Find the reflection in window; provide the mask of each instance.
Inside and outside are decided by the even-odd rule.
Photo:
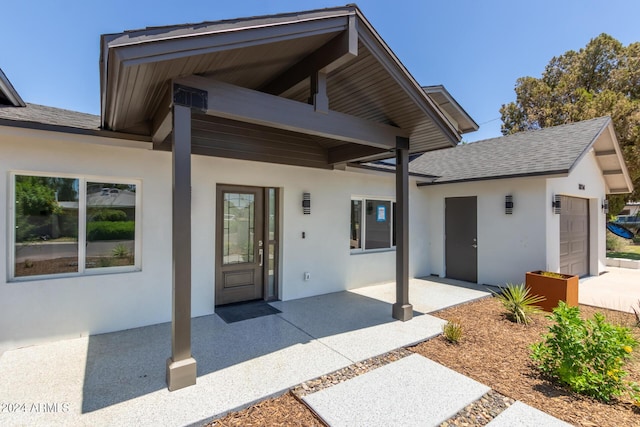
[[[78,272],[78,179],[17,175],[15,179],[15,277],[74,272]]]
[[[276,298],[276,290],[277,280],[276,271],[277,267],[276,263],[277,243],[277,212],[278,196],[276,188],[268,188],[267,191],[268,221],[267,260],[267,299],[272,299]]]
[[[367,200],[366,205],[365,228],[366,226],[365,243],[365,249],[374,249],[387,248],[391,247],[390,241],[391,233],[391,214],[390,210],[391,202],[387,201],[371,200]]]
[[[362,201],[360,200],[351,200],[351,221],[350,244],[350,249],[361,249],[361,233]]]
[[[140,199],[136,193],[137,185],[132,183],[89,182],[84,178],[68,178],[41,176],[14,175],[14,207],[12,242],[14,248],[11,278],[65,274],[84,273],[89,269],[104,267],[128,267],[110,271],[123,271],[139,265],[139,258],[135,251],[139,230],[135,228],[137,210],[136,203]]]
[[[225,265],[242,263],[254,261],[254,238],[255,220],[254,216],[255,198],[254,194],[248,193],[224,193],[224,200],[223,253],[223,262]]]
[[[135,255],[135,220],[136,186],[129,184],[120,184],[87,182],[86,197],[87,208],[86,213],[86,268],[91,268],[134,265]]]
[[[386,249],[395,247],[396,241],[396,230],[395,223],[396,203],[390,200],[381,200],[360,198],[356,199],[351,199],[350,246],[352,250],[361,250]]]

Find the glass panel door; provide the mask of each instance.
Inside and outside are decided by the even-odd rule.
[[[224,193],[223,244],[223,264],[226,265],[254,262],[255,213],[255,195],[252,193]]]

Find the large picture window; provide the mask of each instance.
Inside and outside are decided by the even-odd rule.
[[[373,250],[389,249],[395,247],[395,201],[388,199],[372,199],[364,198],[352,198],[351,203],[350,249],[354,252]]]
[[[140,232],[137,219],[139,212],[139,183],[134,181],[98,180],[76,177],[47,176],[34,174],[14,174],[13,179],[12,251],[11,278],[18,278],[65,274],[70,275],[94,272],[112,272],[139,269]]]

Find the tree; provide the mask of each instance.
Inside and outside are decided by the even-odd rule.
[[[630,196],[609,196],[611,212],[618,213],[613,210],[627,199],[640,200],[640,41],[624,46],[612,37],[603,33],[589,42],[585,47],[576,52],[572,50],[550,60],[540,78],[522,77],[517,80],[515,88],[517,101],[502,105],[500,110],[502,121],[502,134],[507,135],[522,131],[544,128],[604,116],[610,116],[635,189]]]

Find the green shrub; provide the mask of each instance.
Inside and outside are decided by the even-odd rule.
[[[638,234],[636,234],[632,239],[633,243],[636,244],[640,244],[640,233]]]
[[[498,299],[509,313],[509,316],[513,321],[527,325],[531,322],[531,315],[541,312],[541,308],[536,305],[546,299],[542,296],[529,294],[530,289],[525,287],[525,284],[513,285],[515,284],[507,284],[507,287],[502,289],[500,293],[492,292]]]
[[[135,232],[135,221],[116,222],[98,221],[96,222],[91,222],[87,223],[87,237],[88,241],[128,240],[133,240]]]
[[[101,267],[110,267],[113,265],[113,261],[110,259],[105,257],[101,257],[98,262],[98,266]]]
[[[549,318],[555,321],[549,328],[549,333],[545,334],[542,341],[532,345],[531,357],[538,365],[539,369],[561,383],[566,385],[572,390],[607,402],[613,397],[627,393],[634,399],[638,398],[638,385],[622,380],[627,374],[622,368],[625,361],[631,357],[632,350],[638,345],[629,328],[613,325],[607,322],[602,314],[596,313],[592,320],[582,320],[578,307],[570,307],[561,301]]]
[[[626,240],[622,238],[615,235],[607,230],[606,235],[606,251],[620,252],[627,244]]]
[[[459,343],[462,338],[463,332],[462,323],[458,320],[449,320],[443,327],[443,334],[446,339],[450,342],[455,344]]]
[[[125,211],[113,209],[103,208],[101,209],[95,209],[91,211],[89,215],[92,221],[99,222],[103,221],[118,222],[127,221],[127,215]]]

